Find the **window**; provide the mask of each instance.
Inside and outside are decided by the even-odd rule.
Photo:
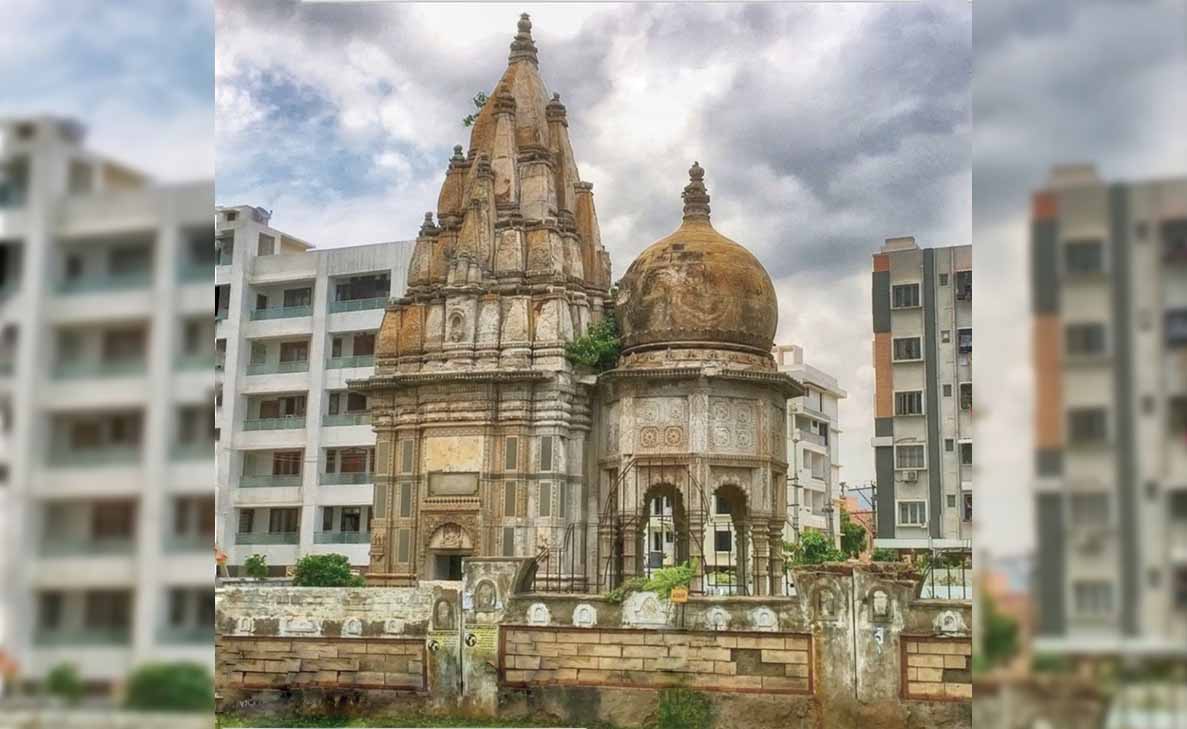
[[[404,528],[398,530],[397,537],[397,561],[403,563],[409,562],[410,546],[410,529]]]
[[[39,594],[39,626],[44,630],[55,630],[60,628],[62,624],[63,606],[63,593],[59,591],[46,591]]]
[[[971,382],[959,384],[959,390],[960,394],[959,399],[959,405],[961,410],[970,411],[972,410],[973,400],[972,388],[973,386]]]
[[[957,271],[955,275],[956,298],[959,300],[971,300],[972,278],[972,270],[965,271]]]
[[[1107,435],[1107,428],[1106,411],[1102,408],[1079,408],[1068,411],[1068,428],[1070,440],[1074,443],[1095,443],[1106,440]]]
[[[945,329],[941,331],[941,343],[950,343],[950,330]]]
[[[1187,522],[1187,491],[1175,491],[1170,493],[1170,514],[1173,521]]]
[[[549,471],[553,470],[553,436],[542,436],[540,440],[541,451],[540,452],[540,471]]]
[[[715,530],[715,550],[719,552],[727,552],[731,551],[732,544],[731,533],[727,528],[726,530]]]
[[[509,471],[518,469],[518,437],[507,437],[505,440],[505,452],[504,469]]]
[[[1091,274],[1100,273],[1104,271],[1103,256],[1103,243],[1098,240],[1081,240],[1079,241],[1069,241],[1064,248],[1065,271],[1069,274]]]
[[[896,463],[896,468],[901,469],[921,469],[925,467],[925,452],[923,444],[917,445],[899,445],[895,446]]]
[[[361,507],[344,507],[341,509],[340,522],[340,532],[357,532],[361,531],[362,511]]]
[[[1086,616],[1105,616],[1113,613],[1113,592],[1111,583],[1100,581],[1078,581],[1073,586],[1075,610],[1078,614]]]
[[[254,510],[250,509],[242,509],[239,513],[238,533],[250,533],[253,531],[254,521]]]
[[[507,481],[504,485],[504,517],[513,517],[517,515],[517,503],[518,499],[517,494],[517,482],[513,481]]]
[[[515,532],[513,527],[503,527],[503,557],[509,557],[514,556],[515,548],[514,540]]]
[[[971,328],[961,328],[957,330],[958,338],[958,352],[964,354],[972,353],[973,347],[973,333]]]
[[[414,462],[413,454],[414,444],[411,439],[406,439],[401,442],[401,472],[410,474],[413,470]]]
[[[1067,355],[1071,357],[1078,356],[1087,356],[1103,354],[1106,348],[1105,343],[1105,328],[1102,323],[1091,322],[1068,324],[1065,329],[1065,347]]]
[[[410,517],[412,512],[412,484],[406,483],[401,485],[400,490],[400,507],[399,516],[403,518]]]
[[[822,454],[809,451],[805,451],[805,459],[809,466],[812,478],[824,480],[827,464],[827,458]]]
[[[898,503],[898,524],[902,526],[924,526],[927,522],[927,515],[926,502],[921,500],[919,501],[902,501]]]
[[[333,507],[323,507],[322,531],[325,532],[333,531]]]
[[[939,286],[948,286],[949,277],[948,273],[939,273]]]
[[[714,495],[715,507],[715,514],[720,515],[727,515],[731,514],[731,508],[728,500],[718,495]]]
[[[1168,347],[1181,347],[1187,344],[1187,309],[1182,308],[1166,311],[1164,318],[1165,340]]]
[[[559,514],[563,519],[567,519],[569,516],[569,485],[564,483],[559,483],[557,487],[559,494]]]
[[[1168,402],[1168,428],[1172,433],[1181,434],[1187,430],[1187,396],[1178,395],[1170,398]]]
[[[375,337],[373,333],[360,333],[354,335],[352,347],[354,356],[374,355],[374,349]]]
[[[973,465],[973,444],[970,442],[962,442],[960,445],[960,461],[962,465]]]
[[[224,218],[226,222],[234,222],[237,218],[237,211],[232,210],[228,210],[224,212]]]
[[[301,471],[302,451],[297,450],[295,451],[274,451],[272,457],[272,475],[300,475]]]
[[[552,492],[550,483],[541,483],[539,486],[538,515],[541,517],[547,517],[551,516],[552,510]]]
[[[897,338],[893,340],[893,357],[895,361],[913,361],[922,359],[921,337],[909,337],[907,338]]]
[[[297,532],[299,528],[299,508],[273,508],[270,510],[269,529],[269,533],[290,533]]]
[[[289,289],[284,291],[284,307],[310,306],[312,302],[312,289],[308,287],[296,289]]]
[[[258,242],[257,256],[266,256],[273,255],[275,251],[275,237],[262,233],[259,233]]]
[[[1177,567],[1174,573],[1173,586],[1173,603],[1176,608],[1180,610],[1187,610],[1187,567]]]
[[[945,441],[945,452],[954,452],[955,441],[951,438],[947,438]]]
[[[942,389],[943,397],[952,397],[952,388],[951,384],[944,384]]]
[[[151,268],[151,253],[149,248],[145,246],[122,246],[111,250],[108,259],[109,270],[114,275],[142,273],[148,272]]]
[[[97,539],[124,538],[130,537],[133,533],[134,506],[127,502],[97,502],[93,507],[91,519],[92,536]]]
[[[123,630],[130,625],[130,592],[121,590],[98,590],[86,593],[85,600],[85,626],[89,628]]]
[[[110,330],[104,332],[102,339],[102,359],[106,362],[121,362],[144,359],[145,353],[145,331],[140,328]]]
[[[308,360],[309,346],[309,342],[286,342],[280,344],[280,362],[300,362]]]
[[[1073,493],[1070,498],[1071,519],[1074,525],[1093,527],[1104,527],[1108,525],[1110,508],[1108,493]]]
[[[895,416],[902,416],[923,415],[923,394],[921,390],[913,391],[895,392]]]
[[[971,492],[963,494],[962,515],[962,520],[967,522],[972,521],[973,515],[973,495]]]
[[[947,507],[952,509],[956,508],[956,494],[948,494],[946,498]]]
[[[896,285],[892,287],[892,308],[896,309],[903,308],[911,308],[920,306],[920,300],[919,291],[920,287],[918,283],[906,284]]]

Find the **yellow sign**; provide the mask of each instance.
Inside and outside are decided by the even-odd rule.
[[[689,594],[688,587],[674,587],[671,591],[670,598],[672,603],[679,604],[687,603]]]

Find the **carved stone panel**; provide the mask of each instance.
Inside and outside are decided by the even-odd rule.
[[[682,452],[688,450],[688,414],[687,401],[681,397],[647,397],[636,400],[634,407],[637,435],[636,441],[640,452]]]
[[[758,402],[750,399],[719,397],[711,397],[709,404],[709,422],[710,447],[713,452],[751,455],[756,453],[757,412]]]

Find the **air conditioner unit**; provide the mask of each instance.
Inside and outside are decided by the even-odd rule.
[[[905,470],[903,476],[903,480],[907,482],[916,482],[918,478],[918,472],[915,470]]]

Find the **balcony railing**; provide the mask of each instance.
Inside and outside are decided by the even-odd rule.
[[[216,368],[217,361],[215,356],[211,353],[203,354],[180,354],[177,361],[177,367],[179,371],[199,371],[203,370],[212,371]]]
[[[365,531],[318,531],[314,533],[314,544],[368,544],[370,541],[370,533]]]
[[[312,315],[312,308],[309,304],[299,306],[285,306],[251,310],[251,320],[264,320],[299,317],[306,317]]]
[[[247,373],[249,376],[269,374],[279,374],[305,372],[309,370],[309,360],[301,360],[281,361],[250,364],[247,368]]]
[[[365,425],[371,423],[371,416],[367,413],[346,413],[348,414],[328,415],[323,415],[322,421],[322,425],[326,427],[331,427],[361,425]]]
[[[103,538],[70,538],[59,535],[51,535],[40,545],[40,552],[42,556],[51,557],[74,556],[94,556],[131,555],[135,550],[135,542],[134,537]]]
[[[200,440],[195,442],[185,443],[178,443],[173,446],[170,454],[173,461],[189,461],[213,459],[214,455],[214,448],[213,441],[209,440]]]
[[[322,473],[320,477],[320,483],[323,485],[356,485],[372,483],[374,480],[374,476],[373,472],[347,472],[343,473]]]
[[[113,273],[87,276],[79,278],[62,281],[59,286],[59,291],[64,294],[103,292],[147,288],[150,284],[152,279],[151,270],[120,273]]]
[[[213,547],[214,539],[213,534],[171,534],[166,536],[164,543],[165,551],[171,553],[196,552],[210,552]]]
[[[180,281],[185,282],[210,281],[214,279],[214,273],[215,263],[211,261],[209,262],[189,262],[181,266],[178,271],[178,277]]]
[[[286,417],[272,418],[250,419],[245,420],[243,426],[244,431],[256,431],[290,429],[304,429],[306,422],[305,416],[284,416]]]
[[[798,434],[800,439],[826,448],[828,444],[826,437],[820,434],[801,429],[799,429]]]
[[[62,467],[86,467],[130,465],[138,463],[141,457],[140,447],[134,446],[128,447],[118,446],[85,448],[68,448],[64,447],[52,449],[49,455],[48,464],[49,468]]]
[[[290,532],[268,532],[236,533],[236,543],[248,545],[267,545],[290,544],[295,545],[299,543],[299,532],[294,531]]]
[[[356,367],[374,367],[374,354],[367,355],[359,355],[347,357],[332,357],[327,360],[327,369],[353,368]]]
[[[387,302],[387,297],[370,298],[349,300],[334,301],[329,303],[329,313],[337,313],[375,309],[384,308]]]
[[[62,362],[57,365],[53,372],[54,379],[64,380],[90,378],[126,377],[145,374],[148,365],[144,359],[128,359],[130,360],[106,361]]]
[[[163,626],[157,632],[157,641],[162,644],[201,644],[209,646],[213,644],[215,631],[214,625],[207,626]]]
[[[46,646],[76,646],[127,645],[131,643],[131,636],[129,627],[106,628],[39,629],[35,632],[34,639],[36,644]]]
[[[262,475],[245,475],[240,477],[239,486],[243,488],[293,487],[301,487],[302,479],[301,475],[274,475],[270,474]]]

